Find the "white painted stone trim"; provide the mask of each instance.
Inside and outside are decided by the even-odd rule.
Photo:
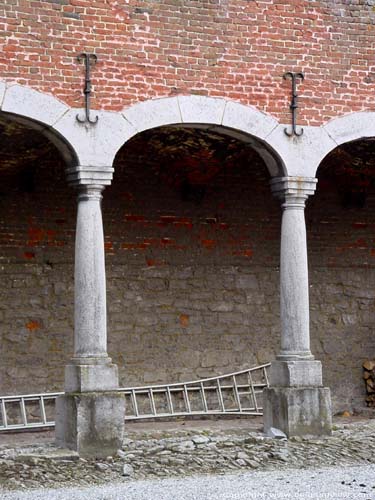
[[[308,177],[290,177],[276,177],[271,180],[270,183],[272,193],[279,198],[283,199],[287,196],[301,197],[303,199],[307,199],[307,197],[313,195],[316,189],[317,179]]]
[[[1,82],[0,80],[0,110],[3,103],[6,87],[6,86],[5,82]]]
[[[328,134],[337,145],[340,145],[344,143],[364,138],[375,137],[375,112],[357,112],[351,114],[335,118],[326,123],[323,127]]]
[[[195,95],[190,96],[178,96],[177,98],[181,114],[181,119],[182,123],[193,123],[218,125],[222,125],[223,118],[227,103],[224,99]]]
[[[31,123],[34,128],[42,130],[59,148],[72,166],[81,165],[80,174],[77,169],[76,182],[90,183],[88,167],[95,166],[97,174],[92,180],[99,180],[101,167],[103,171],[103,181],[110,182],[111,168],[117,152],[133,136],[145,130],[168,125],[206,126],[211,129],[251,142],[264,159],[272,176],[293,176],[314,177],[321,162],[327,154],[341,144],[362,138],[375,137],[375,112],[358,112],[333,119],[321,127],[305,126],[303,135],[299,137],[287,137],[284,132],[286,125],[278,123],[275,118],[252,107],[225,99],[196,95],[159,98],[138,103],[125,109],[121,112],[93,111],[100,118],[96,125],[81,124],[76,121],[76,115],[84,110],[71,108],[54,97],[18,84],[6,84],[0,81],[0,110],[18,117],[20,121]]]
[[[124,110],[122,114],[126,121],[131,124],[137,133],[150,129],[166,125],[182,123],[182,119],[177,97],[165,98],[149,100],[138,103]],[[126,139],[122,142],[125,143]]]
[[[67,179],[69,183],[74,186],[85,185],[92,185],[103,186],[110,185],[113,177],[114,168],[110,167],[100,166],[102,167],[94,166],[95,167],[87,166],[77,166],[66,169]]]
[[[280,124],[274,129],[266,139],[270,145],[280,156],[284,164],[288,176],[314,177],[321,161],[329,152],[337,146],[336,142],[332,139],[323,127],[319,127],[305,126],[303,135],[290,137],[285,134],[284,130],[287,125]]]
[[[363,111],[361,112],[356,112],[334,118],[321,127],[329,137],[331,142],[331,146],[328,151],[324,149],[322,150],[317,169],[327,154],[328,154],[338,146],[352,141],[375,137],[375,112],[367,111]]]
[[[69,107],[54,97],[24,86],[18,85],[6,85],[5,82],[0,82],[0,112],[9,113],[12,117],[16,117],[20,123],[24,123],[37,130],[42,131],[45,136],[54,143],[61,153],[68,165],[79,163],[74,146],[64,137],[54,129],[53,124],[68,112]]]
[[[157,127],[180,124],[205,124],[209,126],[217,125],[234,129],[244,134],[250,134],[259,139],[263,140],[278,124],[277,120],[255,108],[221,98],[217,98],[195,95],[148,100],[138,103],[124,110],[122,116],[139,132]]]
[[[251,135],[264,141],[270,133],[277,127],[278,121],[271,116],[260,111],[253,107],[243,105],[237,102],[228,101],[225,110],[222,122],[223,126],[235,129]]]
[[[47,126],[53,125],[62,115],[68,111],[69,107],[52,96],[42,93],[30,88],[18,85],[13,85],[6,88],[4,97],[1,108],[1,111],[15,114],[41,123]]]
[[[115,113],[103,111],[93,111],[94,115],[99,117],[98,122],[94,125],[86,123],[82,124],[76,120],[76,114],[84,111],[80,109],[71,109],[54,124],[53,128],[67,140],[73,146],[79,160],[79,164],[85,166],[107,167],[112,165],[114,159],[117,152],[124,143],[130,138],[137,133],[136,129],[122,117],[120,113]]]
[[[287,174],[279,155],[273,149],[265,138],[278,126],[277,120],[271,116],[260,111],[255,108],[221,98],[216,98],[197,95],[175,97],[155,99],[141,102],[123,110],[123,116],[128,123],[132,125],[137,133],[158,127],[176,125],[196,126],[200,127],[204,125],[211,129],[222,133],[226,131],[228,135],[249,141],[250,137],[255,147],[264,159],[271,174],[276,175],[282,173]],[[276,166],[279,161],[280,165]]]

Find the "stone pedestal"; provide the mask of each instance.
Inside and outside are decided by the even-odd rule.
[[[316,360],[305,360],[283,361],[277,360],[271,363],[270,376],[270,388],[264,389],[263,396],[264,420],[264,428],[266,432],[271,426],[279,429],[289,436],[314,435],[330,435],[332,426],[331,411],[330,389],[322,387],[322,369],[321,362]]]
[[[65,367],[65,393],[87,392],[110,391],[118,388],[118,370],[116,365],[111,363],[111,358],[108,357],[100,360],[100,362],[92,358],[83,360],[78,358],[76,364],[74,358],[70,361],[72,362]]]
[[[281,325],[281,348],[276,360],[271,363],[270,378],[270,387],[264,390],[263,398],[264,418],[264,427],[266,432],[270,427],[276,427],[289,436],[298,435],[319,435],[331,433],[331,406],[329,389],[323,387],[321,362],[315,360],[310,350],[309,315],[309,293],[306,231],[304,213],[306,198],[315,192],[316,179],[306,178],[284,177],[271,180],[271,188],[275,195],[282,200],[283,213],[282,218],[280,262],[280,303]]]
[[[270,373],[269,376],[270,386],[274,387],[322,387],[322,366],[320,361],[316,360],[296,360],[284,361],[276,360],[271,363]]]
[[[111,455],[122,446],[122,442],[124,427],[125,399],[123,394],[115,391],[100,392],[72,393],[58,397],[56,401],[56,445],[77,451],[81,457],[104,458]]]
[[[330,392],[328,388],[318,387],[271,387],[263,391],[264,425],[265,432],[271,427],[277,428],[283,431],[287,436],[319,435],[330,435],[332,430],[331,407]]]

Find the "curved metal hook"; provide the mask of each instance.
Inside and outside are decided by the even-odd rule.
[[[98,114],[93,121],[93,118],[92,120],[89,114],[89,111],[85,110],[85,118],[80,118],[78,114],[76,115],[76,119],[79,123],[83,123],[88,122],[92,124],[96,124],[98,122],[99,118]]]

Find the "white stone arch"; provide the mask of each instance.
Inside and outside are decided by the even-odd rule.
[[[287,175],[285,166],[278,152],[269,144],[267,137],[278,125],[277,120],[253,107],[243,105],[239,103],[225,99],[194,95],[155,99],[141,102],[124,109],[122,114],[132,133],[125,138],[118,149],[122,146],[133,136],[141,132],[163,126],[179,126],[209,129],[250,143],[263,159],[272,177]]]
[[[335,118],[328,122],[322,127],[330,137],[333,143],[332,148],[322,156],[318,166],[325,157],[328,154],[337,147],[343,144],[367,138],[375,138],[375,112],[367,111],[360,112],[357,112]]]
[[[375,112],[364,111],[352,113],[334,118],[323,125],[319,127],[308,126],[304,128],[304,134],[300,137],[296,137],[286,140],[283,131],[285,126],[280,125],[272,132],[268,138],[269,143],[276,149],[285,162],[289,175],[296,176],[315,177],[318,169],[322,161],[329,153],[342,144],[351,142],[357,140],[375,137]]]
[[[272,176],[296,175],[290,165],[295,165],[296,161],[288,161],[294,152],[290,147],[291,142],[284,134],[280,139],[277,132],[284,129],[275,118],[256,109],[227,99],[193,95],[161,98],[144,101],[125,108],[122,113],[97,110],[91,110],[92,114],[98,116],[99,120],[95,125],[79,123],[76,119],[77,114],[83,113],[83,108],[72,108],[52,96],[22,85],[0,83],[0,113],[38,129],[54,143],[62,153],[68,164],[80,179],[99,177],[103,180],[111,177],[113,162],[118,151],[131,137],[143,131],[162,126],[180,126],[205,128],[229,135],[251,144],[264,160]]]
[[[115,153],[126,138],[136,133],[120,113],[114,113],[102,111],[92,111],[100,117],[96,125],[78,123],[76,119],[77,114],[83,115],[84,110],[80,108],[72,108],[54,97],[26,86],[15,84],[8,84],[0,81],[0,114],[9,119],[26,124],[39,131],[49,138],[57,147],[64,157],[68,165],[83,178],[86,176],[94,179],[97,172],[104,172],[110,179],[112,170],[111,166]]]
[[[73,166],[77,164],[78,159],[73,146],[69,143],[70,142],[54,129],[53,125],[66,111],[68,107],[60,101],[49,95],[41,93],[30,88],[19,85],[7,85],[3,82],[0,82],[0,115],[8,120],[23,124],[41,132],[45,136],[56,146],[66,162],[67,166]]]

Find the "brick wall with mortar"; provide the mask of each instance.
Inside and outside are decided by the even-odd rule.
[[[110,110],[120,110],[134,102],[157,97],[192,93],[224,97],[250,104],[270,113],[283,122],[289,122],[289,82],[283,82],[281,76],[286,71],[297,70],[306,72],[306,79],[301,89],[300,122],[316,125],[340,114],[374,108],[375,67],[374,62],[375,10],[374,0],[347,1],[279,0],[202,0],[165,0],[13,0],[0,3],[0,78],[12,83],[16,82],[52,94],[74,107],[82,105],[83,67],[76,62],[75,56],[82,51],[97,53],[99,61],[93,72],[94,94],[93,107]]]
[[[109,352],[120,368],[121,384],[183,380],[229,371],[273,359],[279,345],[278,269],[280,206],[270,195],[267,170],[255,153],[236,141],[198,131],[161,129],[135,138],[117,154],[114,184],[104,192],[103,208],[106,240],[108,290]],[[2,179],[0,202],[1,292],[0,308],[1,330],[0,377],[2,393],[62,389],[64,365],[71,355],[72,343],[75,196],[64,180],[64,165],[54,148],[38,135],[12,125],[7,131],[7,149],[1,153]],[[364,404],[364,389],[361,378],[361,362],[375,350],[373,307],[375,297],[373,219],[375,196],[373,158],[371,142],[357,151],[342,147],[320,167],[318,193],[310,199],[306,213],[310,262],[311,317],[312,351],[323,362],[325,381],[332,389],[335,411]],[[367,159],[360,177],[352,172],[349,184],[348,171],[359,156]],[[345,154],[352,158],[343,163]]]

